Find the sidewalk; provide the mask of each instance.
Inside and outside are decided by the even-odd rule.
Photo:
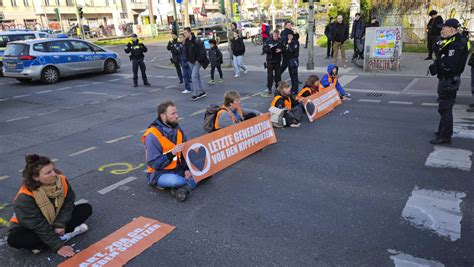
[[[356,66],[350,62],[353,54],[353,50],[346,50],[346,56],[348,61],[346,69],[340,67],[339,72],[341,74],[347,74],[363,76],[397,76],[420,77],[426,77],[428,67],[432,61],[426,60],[423,59],[428,55],[421,53],[403,53],[401,61],[401,71],[395,71],[364,72],[363,69]],[[326,59],[326,48],[316,47],[314,49],[314,70],[308,70],[306,69],[308,58],[308,50],[301,46],[300,51],[300,66],[298,70],[299,73],[313,73],[322,74],[327,72],[327,66],[332,63],[332,59]],[[246,51],[244,61],[251,72],[267,72],[263,67],[263,63],[265,62],[265,55],[261,55],[261,46],[256,46],[246,40]],[[229,55],[227,42],[219,46],[224,56],[224,60],[223,69],[233,69],[229,65]],[[162,60],[155,64],[155,67],[170,69],[174,69],[174,67],[169,64],[169,60]],[[470,73],[469,66],[467,66],[462,76],[464,78],[470,78]],[[340,55],[339,56],[338,66],[342,65]]]

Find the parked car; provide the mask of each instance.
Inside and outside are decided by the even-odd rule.
[[[39,80],[45,83],[51,84],[59,81],[61,77],[76,75],[85,73],[102,71],[106,73],[114,73],[120,68],[121,64],[120,58],[118,54],[83,40],[66,38],[48,38],[43,39],[9,42],[4,54],[4,59],[3,72],[6,77],[12,77],[22,82],[26,82]]]
[[[210,26],[202,27],[198,28],[197,34],[197,38],[202,41],[207,41],[211,39],[215,39],[218,44],[224,42],[228,41],[227,32],[227,28],[223,25],[208,25]],[[204,31],[205,28],[205,33]]]
[[[91,31],[90,27],[87,25],[82,25],[83,31],[84,29],[84,34],[86,37],[93,38],[98,38],[98,32],[94,31]],[[78,25],[74,25],[70,27],[67,32],[67,35],[74,38],[79,38],[83,35],[82,34],[78,35],[77,28],[78,30]]]
[[[243,22],[241,23],[242,35],[243,37],[248,39],[257,35],[260,33],[260,28],[257,24],[250,22]]]
[[[44,38],[48,37],[48,34],[43,32],[33,31],[6,31],[4,32],[0,32],[0,76],[3,76],[2,70],[3,62],[3,55],[7,45],[9,42],[21,40],[27,40],[31,39]]]

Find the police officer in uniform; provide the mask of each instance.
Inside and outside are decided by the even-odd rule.
[[[138,87],[138,68],[140,68],[144,85],[147,86],[151,86],[147,79],[146,72],[146,68],[144,60],[144,55],[147,51],[147,47],[142,43],[138,39],[136,34],[132,34],[132,41],[130,41],[125,49],[125,53],[130,54],[130,60],[132,61],[133,79],[134,87]]]
[[[267,80],[267,84],[268,96],[272,95],[273,80],[277,88],[278,84],[281,80],[281,66],[283,49],[284,47],[282,43],[280,38],[280,34],[278,30],[274,30],[272,37],[267,40],[263,47],[263,51],[266,55]]]
[[[450,144],[453,131],[453,117],[452,110],[461,81],[460,76],[464,70],[468,56],[470,46],[468,41],[464,36],[460,34],[459,29],[461,25],[457,19],[448,19],[443,25],[441,32],[441,40],[437,42],[434,48],[436,58],[435,63],[430,66],[431,75],[436,73],[439,81],[438,86],[439,106],[438,111],[441,116],[438,131],[435,133],[437,137],[429,142],[433,144]]]

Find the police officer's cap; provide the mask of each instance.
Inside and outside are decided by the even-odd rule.
[[[439,13],[435,10],[431,10],[429,13],[429,16],[433,16],[438,14]]]
[[[133,38],[137,38],[138,37],[137,34],[135,34],[135,33],[130,36]]]
[[[461,27],[461,25],[457,19],[449,19],[447,20],[446,20],[444,24],[443,25],[443,26],[450,27],[457,29],[457,28]]]

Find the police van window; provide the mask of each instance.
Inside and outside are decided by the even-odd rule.
[[[80,41],[70,41],[71,44],[73,48],[74,53],[75,52],[90,52],[91,50],[91,49],[88,44]]]
[[[7,48],[4,53],[4,57],[13,56],[22,56],[29,55],[29,45],[23,44],[11,44],[7,46]]]
[[[47,52],[46,48],[44,43],[37,43],[39,44],[34,44],[33,49],[34,51],[43,52]]]
[[[35,35],[33,34],[11,34],[7,35],[0,35],[0,47],[6,47],[6,46],[8,42],[26,40],[35,39]]]
[[[64,41],[53,41],[46,44],[47,46],[47,51],[50,52],[54,53],[63,52],[71,52],[72,50],[71,45],[68,43]]]

